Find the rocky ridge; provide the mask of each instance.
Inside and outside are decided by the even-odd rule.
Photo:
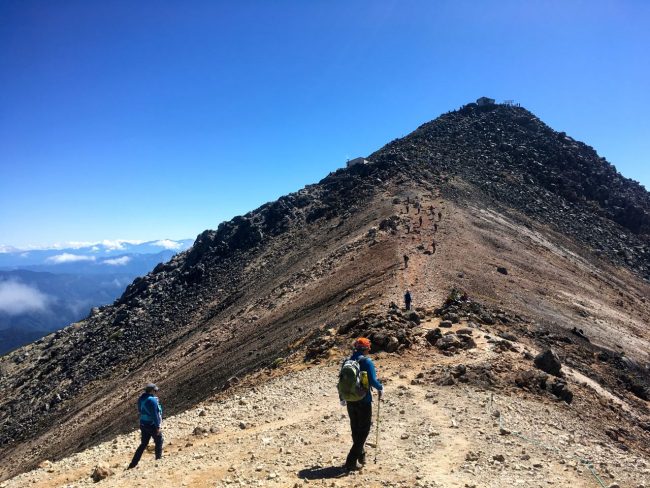
[[[146,276],[135,280],[112,306],[99,308],[83,321],[0,358],[0,455],[17,462],[2,467],[2,478],[35,465],[44,458],[54,459],[126,431],[132,396],[146,379],[161,378],[162,386],[176,393],[167,402],[169,413],[181,412],[223,388],[228,388],[248,372],[274,365],[315,333],[314,358],[332,349],[324,330],[343,328],[341,334],[369,334],[384,351],[398,352],[418,344],[432,344],[450,359],[475,346],[475,335],[445,329],[462,315],[476,324],[509,323],[510,331],[544,346],[560,347],[568,364],[626,400],[643,413],[648,359],[635,353],[648,345],[646,334],[637,325],[649,317],[644,298],[648,287],[638,276],[647,277],[647,234],[648,192],[624,178],[586,146],[559,135],[523,109],[500,106],[482,109],[471,105],[427,123],[408,137],[391,143],[370,157],[373,163],[340,170],[321,181],[199,235],[193,247]],[[533,248],[523,241],[516,245],[548,262],[545,268],[582,274],[586,286],[600,286],[600,305],[576,299],[582,315],[566,319],[568,306],[560,299],[570,288],[563,288],[553,303],[540,302],[530,281],[520,283],[529,293],[517,303],[535,303],[527,322],[515,304],[498,305],[507,298],[520,295],[509,287],[519,279],[539,280],[540,270],[527,270],[521,257],[503,254],[505,240],[535,233]],[[451,287],[459,281],[493,305],[471,310],[473,302],[445,301]],[[400,300],[406,286],[414,287],[426,308],[406,315],[388,303]],[[630,353],[604,341],[606,329],[629,326]],[[466,251],[482,234],[491,242],[500,242],[483,255]],[[440,315],[439,332],[418,330],[418,322]],[[511,260],[492,278],[482,265],[497,259]],[[498,213],[499,227],[487,223],[478,206]],[[413,255],[410,270],[397,271],[403,252]],[[564,332],[578,324],[595,342]],[[607,199],[594,196],[596,182],[609,187]],[[613,309],[604,301],[616,292],[622,304]],[[498,347],[508,351],[513,341],[499,336]],[[555,292],[556,282],[543,291],[545,297]],[[487,276],[493,289],[482,288]],[[429,284],[432,276],[437,279],[435,291]],[[441,248],[429,250],[433,239]],[[471,225],[473,234],[462,234]]]
[[[631,267],[646,279],[650,279],[650,250],[648,239],[650,232],[650,194],[638,183],[623,176],[591,147],[549,127],[525,108],[503,105],[480,106],[469,104],[457,111],[451,112],[421,126],[410,135],[392,142],[369,157],[373,162],[397,162],[408,169],[423,165],[451,177],[457,176],[479,188],[493,199],[538,221],[550,224],[565,234],[572,236],[618,264]]]

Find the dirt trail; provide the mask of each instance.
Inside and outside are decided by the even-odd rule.
[[[137,432],[121,437],[55,463],[44,462],[42,468],[0,484],[2,488],[36,486],[48,488],[92,486],[90,475],[97,463],[114,471],[100,486],[113,487],[293,486],[492,487],[512,486],[585,488],[598,486],[592,476],[576,462],[572,452],[587,449],[601,472],[604,467],[611,476],[626,478],[634,488],[648,482],[648,462],[629,453],[619,454],[617,467],[604,448],[598,451],[596,443],[587,444],[568,426],[575,426],[579,414],[561,403],[548,403],[541,408],[538,400],[522,400],[469,385],[442,387],[413,381],[420,373],[445,364],[454,364],[454,359],[427,350],[407,353],[401,356],[380,354],[375,358],[380,377],[385,382],[386,400],[382,402],[378,462],[374,465],[375,449],[368,447],[369,464],[360,471],[346,476],[340,468],[350,446],[349,424],[344,407],[339,406],[335,386],[338,358],[327,364],[305,368],[298,363],[287,365],[285,374],[272,378],[263,373],[254,379],[252,389],[246,386],[165,421],[164,429],[166,441],[164,459],[156,463],[149,451],[135,470],[124,470],[137,444]],[[540,439],[543,444],[555,445],[564,449],[560,454],[511,436],[500,435],[498,423],[490,414],[490,395],[494,398],[494,406],[509,424]],[[483,340],[476,349],[467,353],[467,364],[489,358],[492,354]],[[577,438],[567,445],[563,440],[565,434]],[[374,426],[368,443],[374,445]],[[160,392],[163,404],[169,392]]]

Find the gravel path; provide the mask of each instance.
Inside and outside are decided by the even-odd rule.
[[[446,359],[427,349],[427,354],[381,355],[375,360],[386,387],[386,400],[382,402],[380,450],[374,450],[375,428],[369,438],[369,464],[358,472],[345,476],[340,468],[350,445],[349,427],[345,408],[339,405],[335,387],[337,362],[296,370],[272,378],[265,374],[258,375],[252,388],[245,387],[164,421],[165,457],[157,463],[149,451],[135,470],[124,470],[138,442],[138,432],[122,436],[58,462],[45,462],[41,468],[0,484],[2,488],[31,486],[46,487],[79,487],[95,485],[90,476],[97,464],[113,471],[99,486],[114,487],[338,486],[391,487],[501,487],[506,486],[587,488],[600,486],[574,454],[594,459],[596,468],[610,485],[614,479],[626,481],[619,486],[648,486],[650,472],[648,460],[612,450],[610,446],[582,432],[578,413],[561,402],[540,403],[539,398],[520,398],[467,385],[440,387],[429,384],[411,384],[417,374]],[[540,440],[540,446],[513,435],[501,435],[495,412],[500,412],[505,426]],[[465,357],[472,362],[492,353],[480,348]],[[296,369],[302,365],[290,364],[285,369]]]

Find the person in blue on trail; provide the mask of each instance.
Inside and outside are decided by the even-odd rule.
[[[367,438],[370,432],[372,420],[372,387],[378,391],[378,400],[381,401],[383,394],[383,386],[377,379],[375,367],[371,359],[367,356],[371,347],[370,340],[362,337],[357,339],[354,344],[354,353],[343,363],[342,370],[354,360],[358,366],[361,386],[361,392],[367,392],[357,401],[346,400],[340,390],[340,396],[341,404],[347,406],[352,434],[353,445],[348,454],[345,465],[345,470],[357,470],[357,461],[363,465],[366,461],[366,455],[364,447]]]
[[[161,430],[162,416],[162,407],[158,398],[155,394],[159,389],[155,384],[150,383],[145,386],[145,391],[139,398],[137,403],[140,416],[141,443],[137,449],[130,464],[129,463],[128,469],[136,467],[151,438],[153,438],[155,445],[155,458],[159,460],[162,456],[163,438]]]
[[[407,311],[411,309],[412,297],[410,292],[411,291],[407,289],[404,296],[405,308]]]

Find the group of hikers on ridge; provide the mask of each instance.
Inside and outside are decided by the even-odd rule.
[[[383,386],[377,379],[376,371],[373,361],[368,357],[371,347],[371,343],[369,339],[362,337],[355,340],[351,356],[343,361],[339,374],[337,387],[339,395],[340,404],[347,407],[353,443],[346,459],[344,467],[347,472],[358,469],[357,463],[364,465],[366,461],[365,443],[370,433],[372,422],[372,405],[373,401],[372,388],[376,389],[378,393],[378,401],[382,400],[384,391]],[[127,469],[131,469],[136,467],[149,442],[153,438],[155,445],[155,460],[161,459],[163,446],[162,423],[162,406],[156,394],[160,389],[154,384],[149,382],[137,402],[140,422],[141,441]]]

